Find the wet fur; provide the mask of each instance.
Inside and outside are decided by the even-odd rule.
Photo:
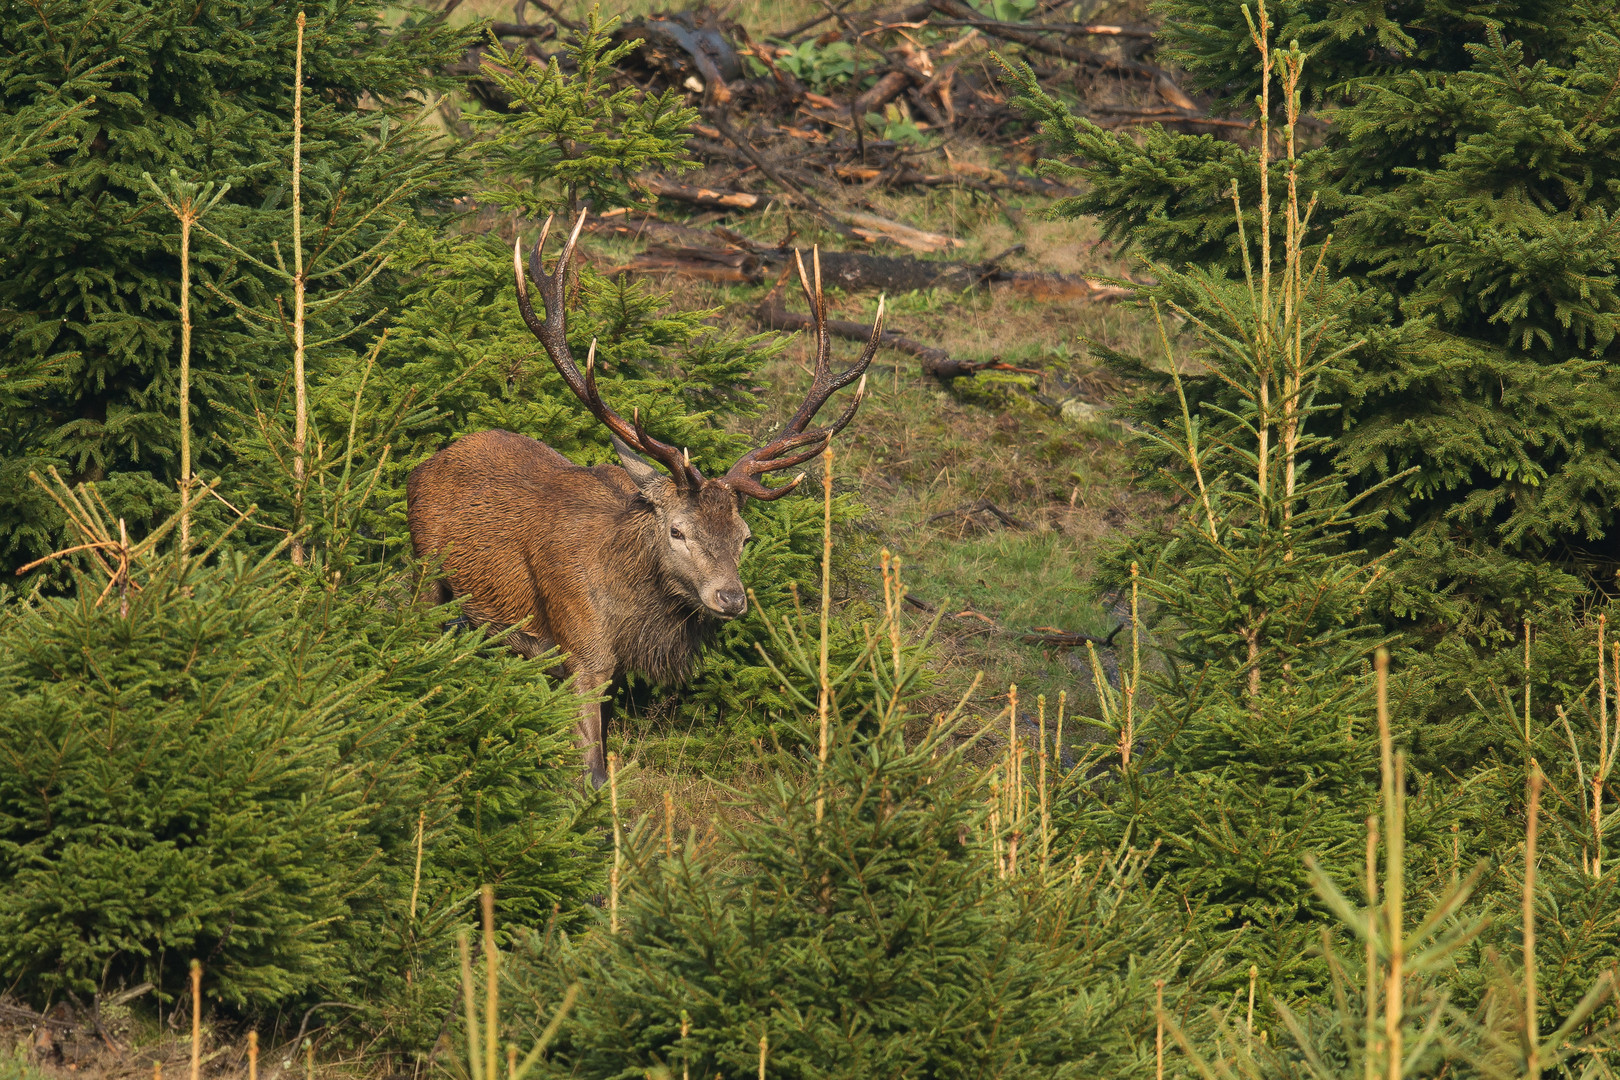
[[[437,602],[464,596],[463,617],[490,632],[518,626],[505,640],[518,653],[535,658],[554,646],[566,654],[563,666],[585,694],[633,672],[665,684],[685,679],[718,625],[692,590],[666,571],[657,510],[621,466],[578,467],[550,447],[525,436],[492,429],[459,439],[414,470],[407,481],[408,520],[415,554],[424,559],[443,552],[446,580],[436,583]],[[737,496],[718,484],[708,484],[695,497],[697,518],[717,528],[731,528],[737,511]]]

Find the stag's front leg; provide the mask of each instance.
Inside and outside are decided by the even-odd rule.
[[[582,704],[576,731],[577,740],[584,754],[584,762],[594,785],[599,788],[608,782],[605,764],[605,740],[603,732],[603,702],[591,701]]]
[[[607,782],[605,733],[606,703],[595,698],[605,691],[607,680],[582,671],[575,674],[575,688],[582,696],[575,730],[577,742],[583,753],[584,763],[595,786],[599,788]]]

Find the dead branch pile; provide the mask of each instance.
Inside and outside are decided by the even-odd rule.
[[[677,90],[700,109],[702,119],[691,126],[688,148],[720,178],[705,185],[686,185],[664,177],[645,178],[648,193],[707,209],[740,212],[762,208],[774,199],[808,208],[845,236],[863,235],[863,225],[825,207],[835,192],[878,187],[955,187],[999,203],[1004,193],[1061,195],[1066,189],[1029,171],[1039,150],[1013,110],[990,53],[992,49],[1028,61],[1044,83],[1078,92],[1084,112],[1103,127],[1151,121],[1202,132],[1247,129],[1244,121],[1207,116],[1170,71],[1151,62],[1155,34],[1147,25],[1062,22],[1066,5],[1046,0],[1023,22],[988,19],[963,0],[924,0],[900,8],[857,11],[845,0],[810,22],[774,33],[733,23],[706,9],[646,16],[624,23],[615,35],[641,44],[619,68],[620,78],[650,91]],[[496,36],[523,41],[531,56],[567,65],[555,42],[558,29],[576,26],[541,0],[517,0],[513,22],[491,24]],[[1007,167],[995,168],[962,160],[961,149],[971,143],[995,145]],[[505,107],[496,87],[475,81],[473,91],[495,108]],[[476,75],[481,57],[475,50],[455,70]],[[530,4],[545,12],[551,21],[525,21]]]

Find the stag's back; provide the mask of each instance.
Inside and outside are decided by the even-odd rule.
[[[577,648],[578,642],[559,640],[556,629],[590,623],[588,603],[595,552],[624,510],[635,487],[621,471],[608,468],[582,469],[539,441],[498,429],[464,436],[412,471],[407,483],[408,523],[416,556],[426,558],[442,553],[449,587],[437,597],[442,602],[451,594],[468,597],[464,612],[474,623],[506,627],[527,621],[524,629],[547,645]]]

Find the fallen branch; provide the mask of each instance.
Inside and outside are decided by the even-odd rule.
[[[915,356],[920,360],[922,372],[944,382],[992,370],[1039,376],[1037,371],[1005,364],[998,357],[981,363],[955,359],[945,351],[916,341],[886,329],[879,338],[882,346]],[[809,316],[787,311],[773,296],[768,296],[755,310],[755,319],[764,328],[785,331],[811,330],[813,324]],[[861,341],[870,340],[871,326],[849,321],[828,319],[825,325],[830,334],[847,339]]]
[[[982,263],[931,261],[908,256],[855,252],[823,251],[820,256],[824,281],[847,292],[880,291],[894,294],[935,289],[959,293],[995,285],[1037,300],[1080,300],[1108,302],[1131,298],[1133,290],[1077,275],[1007,270],[999,264],[1017,251],[1016,247]],[[714,281],[759,282],[765,269],[790,259],[791,251],[758,243],[732,230],[718,227],[711,232],[649,218],[622,216],[590,220],[586,228],[592,233],[653,242],[657,246],[615,270],[636,273],[672,273]],[[725,242],[723,247],[704,246],[717,238]],[[865,341],[866,329],[857,336]],[[729,268],[721,274],[716,267]]]
[[[1052,645],[1062,647],[1077,647],[1088,644],[1109,647],[1126,624],[1121,623],[1105,637],[1101,638],[1083,633],[1062,631],[1051,628],[1038,628],[1052,632],[1023,634],[1019,638],[1023,643]]]
[[[1103,70],[1155,79],[1164,74],[1163,69],[1136,61],[1118,60],[1059,41],[1050,41],[1044,33],[1015,23],[1006,23],[982,19],[977,11],[962,0],[928,0],[931,9],[953,20],[970,24],[986,34],[1020,44],[1034,51]]]
[[[753,193],[686,185],[660,177],[647,177],[640,180],[641,185],[649,192],[659,197],[705,207],[749,210],[763,207],[767,201],[766,197]]]
[[[688,277],[720,283],[757,284],[763,280],[762,260],[757,256],[736,248],[726,249],[679,247],[673,248],[659,247],[650,249],[632,258],[630,262],[608,271],[610,277],[620,273],[659,274],[675,273]]]
[[[930,252],[965,246],[963,241],[943,234],[928,232],[872,214],[846,211],[840,217],[862,239],[872,242],[885,239],[915,250]]]
[[[998,29],[1004,29],[1025,32],[1055,33],[1067,36],[1109,36],[1145,40],[1151,40],[1155,34],[1151,28],[1130,25],[1043,23],[1011,22],[978,18],[972,19],[935,19],[928,25],[950,27],[972,27],[992,33]]]
[[[843,236],[852,236],[852,230],[799,185],[786,180],[772,164],[766,161],[745,135],[735,129],[722,108],[706,110],[705,114],[726,139],[767,177],[782,187],[794,192],[834,231]]]
[[[1029,524],[1008,514],[988,499],[981,499],[971,505],[956,508],[932,515],[927,521],[931,522],[945,518],[959,515],[965,518],[977,513],[988,513],[1009,528],[1020,529],[1029,529]]]
[[[955,373],[940,377],[951,378],[972,372],[953,370],[965,366],[950,357],[946,352],[905,337],[891,330],[884,330],[880,337],[882,346],[919,357],[924,373],[932,374],[949,369]],[[813,322],[809,316],[787,311],[779,302],[768,296],[755,310],[756,321],[765,328],[784,331],[795,331],[813,329]],[[846,339],[862,341],[870,340],[871,326],[849,321],[828,319],[824,325],[830,334]]]

